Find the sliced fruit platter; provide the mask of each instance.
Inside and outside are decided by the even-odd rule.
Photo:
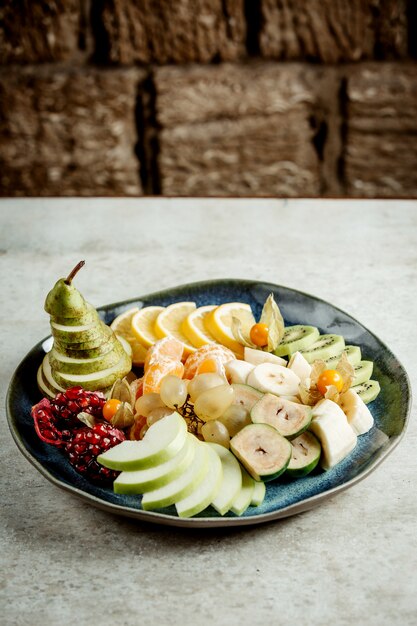
[[[74,286],[74,279],[85,262],[80,262],[66,278],[60,279],[46,297],[45,308],[50,317],[52,337],[44,354],[39,343],[22,363],[11,384],[8,403],[9,421],[16,443],[33,464],[52,481],[99,506],[131,516],[170,524],[221,525],[266,521],[310,508],[325,498],[361,479],[383,459],[403,435],[408,412],[409,392],[406,374],[388,349],[354,319],[323,301],[282,287],[247,281],[216,281],[185,286],[97,311]]]

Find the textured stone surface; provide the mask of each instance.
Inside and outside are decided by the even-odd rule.
[[[348,103],[347,108],[347,130],[345,154],[345,171],[348,195],[361,196],[406,196],[417,195],[417,65],[399,67],[395,65],[378,66],[354,71],[348,81],[347,90]]]
[[[312,143],[312,131],[309,121],[313,109],[314,95],[296,68],[280,68],[272,64],[238,66],[225,64],[221,66],[184,68],[161,68],[155,72],[157,119],[160,126],[160,151],[158,160],[163,194],[171,195],[316,195],[320,188],[317,154]]]
[[[260,17],[259,48],[264,56],[282,59],[309,59],[332,63],[343,61],[355,61],[365,58],[386,58],[406,56],[407,51],[407,0],[319,0],[261,0],[260,9]]]
[[[81,7],[82,0],[0,0],[0,63],[31,63],[66,60],[70,58],[77,52],[81,27],[82,12]]]
[[[209,62],[215,60],[232,60],[244,54],[246,30],[244,19],[244,0],[166,0],[105,0],[101,3],[93,5],[94,21],[97,31],[97,53],[99,57],[116,63],[149,62],[163,63],[172,62],[180,63],[190,61]]]
[[[88,69],[82,70],[26,71],[0,74],[0,195],[125,195],[140,194],[139,164],[134,153],[137,136],[135,121],[136,95],[142,72],[134,70],[105,70]]]
[[[348,490],[304,514],[252,528],[206,530],[178,529],[137,522],[106,513],[51,485],[20,453],[8,430],[4,414],[5,392],[14,370],[30,348],[50,331],[43,305],[45,294],[60,276],[65,276],[77,260],[87,257],[87,264],[77,277],[77,285],[95,306],[138,296],[189,281],[233,276],[282,284],[321,297],[349,312],[390,346],[408,371],[413,389],[417,388],[417,363],[415,353],[415,327],[417,300],[409,295],[417,280],[417,202],[306,200],[132,199],[70,199],[0,200],[0,279],[1,283],[0,338],[2,365],[0,372],[1,439],[0,486],[1,622],[6,626],[103,626],[151,624],[178,626],[286,626],[290,624],[353,626],[415,626],[417,609],[416,492],[417,404],[413,408],[406,437],[374,472]],[[328,267],[337,268],[337,280],[329,280]]]

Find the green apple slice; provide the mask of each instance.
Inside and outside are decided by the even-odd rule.
[[[250,505],[256,507],[261,505],[264,500],[266,493],[266,486],[264,482],[256,481],[254,481],[254,488]]]
[[[227,449],[223,446],[213,443],[208,443],[215,451],[218,455],[222,463],[223,477],[219,490],[215,497],[211,503],[212,505],[220,515],[224,515],[230,508],[234,500],[241,489],[242,483],[242,476],[239,463],[234,455]]]
[[[238,516],[242,515],[250,505],[252,500],[255,484],[254,480],[242,466],[240,466],[241,471],[242,475],[242,487],[240,491],[233,502],[230,510]]]
[[[203,480],[189,495],[178,501],[175,504],[178,515],[182,518],[191,517],[199,513],[209,506],[217,494],[221,484],[223,471],[219,455],[208,444],[204,442],[200,444],[207,451],[209,468]]]
[[[188,433],[183,448],[171,459],[163,463],[147,469],[132,471],[124,471],[117,477],[113,484],[114,492],[122,494],[141,494],[162,487],[175,479],[189,467],[194,457],[197,440],[194,435]]]
[[[189,467],[179,476],[175,480],[164,486],[158,489],[145,493],[142,499],[142,508],[145,510],[151,510],[169,506],[177,502],[195,490],[205,478],[207,474],[210,470],[209,459],[207,448],[204,444],[197,441],[193,460]]]
[[[187,426],[184,418],[177,413],[173,412],[152,425],[147,432],[143,440],[139,441],[124,441],[98,456],[97,461],[105,467],[119,471],[145,469],[164,463],[174,457],[184,446],[187,434]]]
[[[80,385],[86,389],[94,391],[112,385],[117,378],[123,378],[131,369],[131,358],[123,351],[122,356],[116,364],[109,368],[87,374],[68,374],[54,370],[54,377],[57,383],[68,388],[68,387]]]

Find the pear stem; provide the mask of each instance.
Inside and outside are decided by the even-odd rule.
[[[65,284],[70,285],[73,279],[80,269],[85,265],[85,261],[83,260],[76,265],[65,280]]]

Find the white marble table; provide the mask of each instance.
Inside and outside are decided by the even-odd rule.
[[[0,201],[1,359],[1,547],[1,621],[6,625],[26,626],[67,624],[250,625],[301,623],[311,625],[409,625],[417,623],[417,451],[417,431],[415,410],[406,437],[380,467],[364,481],[317,508],[293,518],[239,530],[189,530],[153,526],[109,515],[84,503],[51,485],[21,456],[8,431],[4,407],[6,390],[14,369],[33,344],[48,333],[48,319],[43,310],[44,294],[83,257],[88,264],[77,278],[77,285],[96,306],[195,280],[225,277],[258,279],[278,283],[320,296],[352,314],[388,344],[405,366],[414,385],[416,381],[417,259],[417,202],[391,201],[159,199],[34,199]]]

